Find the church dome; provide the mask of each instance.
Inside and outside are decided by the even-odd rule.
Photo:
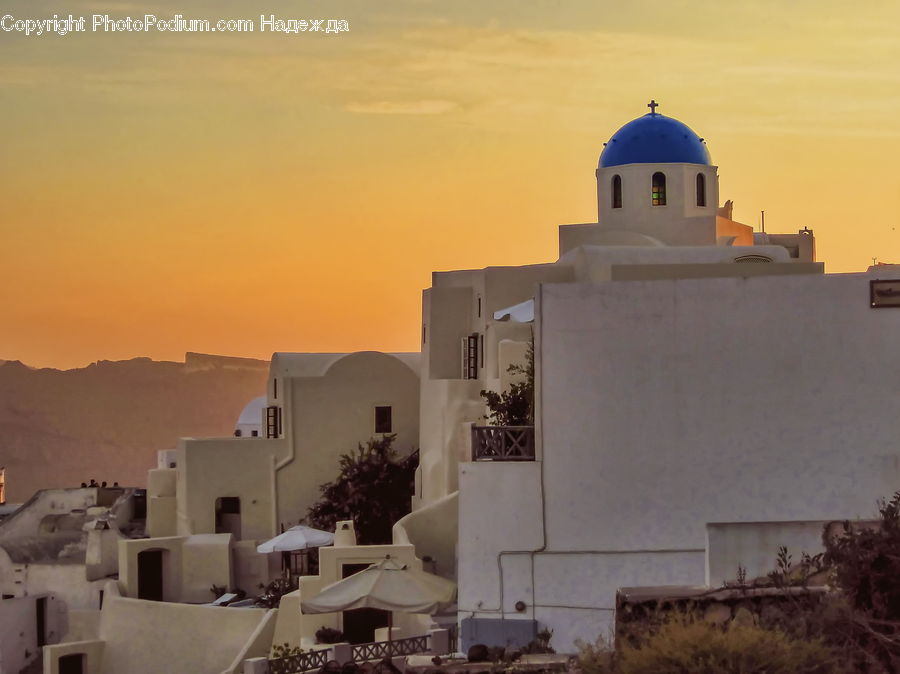
[[[599,167],[603,168],[634,163],[687,163],[707,165],[711,163],[709,153],[701,138],[686,125],[675,119],[665,116],[654,111],[631,121],[617,131],[605,146],[600,156]]]
[[[267,404],[267,400],[266,396],[259,396],[247,403],[240,414],[237,423],[238,426],[245,425],[260,425],[262,417],[262,412]]]

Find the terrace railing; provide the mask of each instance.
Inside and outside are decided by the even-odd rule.
[[[534,431],[534,426],[472,426],[472,461],[479,461],[491,460],[496,461],[531,461],[535,460]]]
[[[351,656],[353,661],[362,662],[429,652],[429,635],[378,642],[359,644],[352,647]]]
[[[294,674],[308,671],[321,669],[329,659],[329,649],[322,649],[324,650],[311,651],[282,658],[272,659],[268,660],[269,674]]]

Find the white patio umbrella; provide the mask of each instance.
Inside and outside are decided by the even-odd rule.
[[[334,540],[334,534],[302,525],[297,525],[267,541],[257,546],[257,552],[261,553],[284,552],[291,552],[316,547],[331,545]]]
[[[361,608],[376,608],[389,611],[398,611],[410,613],[433,613],[454,600],[456,593],[456,584],[439,576],[411,568],[389,557],[359,572],[325,587],[316,597],[301,602],[301,608],[304,614],[330,613]],[[391,632],[392,617],[389,613],[389,641]]]

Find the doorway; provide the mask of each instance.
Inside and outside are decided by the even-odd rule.
[[[239,497],[221,497],[216,499],[215,508],[215,533],[231,533],[235,541],[241,540],[241,505]]]
[[[155,601],[163,601],[163,555],[165,551],[161,549],[153,549],[139,552],[137,556],[138,566],[138,598]]]
[[[370,643],[374,641],[374,633],[377,628],[387,627],[389,623],[389,612],[379,609],[367,608],[342,611],[343,632],[346,640],[352,644]],[[369,567],[369,563],[361,564],[342,564],[342,578],[346,578]]]
[[[47,644],[46,637],[46,615],[47,597],[39,597],[36,601],[36,644],[38,648],[40,648]]]
[[[85,670],[85,654],[71,654],[61,656],[58,661],[59,668],[58,669],[59,674],[84,674]]]

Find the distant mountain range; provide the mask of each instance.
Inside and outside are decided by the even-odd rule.
[[[14,360],[0,361],[0,466],[6,469],[6,502],[23,502],[40,488],[77,486],[92,479],[128,486],[145,486],[147,470],[156,466],[156,450],[174,448],[179,437],[231,436],[243,405],[265,392],[268,361],[188,353],[183,363],[138,358],[125,361],[99,361],[84,368],[68,370],[36,369]]]

